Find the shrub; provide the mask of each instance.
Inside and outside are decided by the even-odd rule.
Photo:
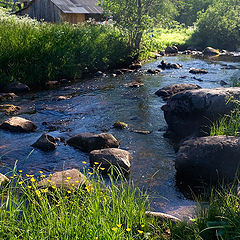
[[[126,40],[123,34],[118,29],[108,26],[87,23],[83,24],[72,25],[67,23],[59,24],[53,24],[41,22],[25,17],[19,18],[13,15],[10,15],[0,9],[0,85],[15,79],[28,84],[37,85],[41,84],[48,80],[55,80],[59,78],[66,77],[71,78],[76,77],[80,77],[83,72],[95,71],[100,69],[103,70],[121,65],[129,55],[130,51]]]
[[[193,36],[191,40],[194,44],[202,47],[211,46],[217,48],[224,48],[232,50],[237,49],[240,45],[240,14],[239,16],[240,8],[240,4],[239,0],[215,0],[213,3],[206,11],[199,14],[197,24],[197,30]]]

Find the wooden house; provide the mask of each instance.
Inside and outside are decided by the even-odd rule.
[[[98,0],[33,0],[29,2],[26,0],[22,0],[24,7],[15,14],[20,15],[27,15],[32,18],[39,20],[43,20],[48,22],[52,22],[56,23],[65,21],[74,24],[85,21],[93,17],[97,21],[103,20],[103,12],[102,8],[98,4]]]

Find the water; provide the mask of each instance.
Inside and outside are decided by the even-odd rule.
[[[150,68],[155,69],[162,59],[172,63],[179,63],[183,65],[183,69],[177,70],[168,70],[156,75],[152,75],[140,72],[136,73],[131,73],[116,77],[109,76],[102,78],[92,78],[68,86],[64,86],[53,90],[48,90],[29,94],[8,102],[23,107],[36,106],[37,114],[23,114],[19,116],[32,120],[39,127],[35,133],[11,133],[0,129],[0,153],[2,166],[0,172],[5,173],[12,169],[17,159],[17,168],[28,174],[35,173],[41,170],[47,174],[59,170],[71,168],[84,169],[85,165],[81,161],[88,161],[88,155],[62,143],[58,145],[56,150],[52,152],[44,152],[30,147],[43,133],[48,132],[51,136],[68,138],[76,134],[84,132],[100,133],[106,131],[111,133],[120,140],[122,149],[130,151],[133,157],[130,178],[140,187],[148,190],[152,200],[151,206],[153,210],[173,213],[177,210],[183,212],[185,208],[193,206],[194,202],[185,198],[175,185],[175,173],[174,162],[175,154],[171,142],[163,136],[167,126],[161,108],[165,102],[154,94],[158,89],[170,84],[181,83],[193,83],[205,88],[221,87],[220,82],[222,80],[231,85],[233,80],[240,78],[240,63],[239,58],[229,59],[209,59],[193,58],[189,56],[178,56],[174,57],[165,57],[144,65],[142,71]],[[130,128],[123,130],[117,130],[112,127],[113,123],[119,120],[128,124]],[[189,73],[190,68],[205,68],[209,73],[205,75],[193,75]],[[145,85],[138,88],[125,87],[125,84],[138,80]],[[131,130],[149,130],[152,134],[142,135],[134,132]],[[56,101],[56,98],[61,95],[74,97],[63,101]]]

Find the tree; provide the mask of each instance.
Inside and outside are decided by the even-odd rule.
[[[170,0],[101,0],[100,4],[107,14],[113,16],[114,21],[118,24],[119,28],[120,27],[127,32],[128,36],[129,44],[132,49],[137,51],[140,49],[140,45],[144,31],[152,28],[157,21],[162,18],[163,15],[167,14],[171,15],[170,13],[174,8]],[[167,11],[165,7],[165,14],[162,10],[163,4],[166,4],[167,1],[169,3],[169,7]]]
[[[204,12],[199,15],[197,23],[197,31],[193,36],[193,40],[195,40],[199,45],[203,46],[207,46],[209,45],[213,47],[220,48],[226,48],[232,50],[237,49],[240,45],[240,0],[214,0],[213,4]]]

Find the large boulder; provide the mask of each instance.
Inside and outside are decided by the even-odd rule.
[[[209,72],[207,70],[203,69],[192,69],[188,72],[194,74],[206,74]]]
[[[6,115],[10,115],[15,113],[21,110],[21,107],[10,104],[3,104],[1,105],[0,106],[0,112],[2,112],[6,114]]]
[[[173,47],[169,46],[165,49],[165,53],[168,54],[177,54],[178,52],[178,48],[175,46],[171,46]]]
[[[0,102],[10,99],[17,97],[18,96],[13,93],[0,93]]]
[[[177,93],[185,91],[185,90],[200,89],[201,87],[197,85],[193,84],[172,84],[174,85],[167,86],[160,89],[156,92],[155,93],[156,95],[160,97],[165,101],[172,96]]]
[[[56,142],[55,138],[47,134],[42,134],[42,136],[33,144],[32,145],[33,147],[38,148],[44,151],[48,151],[55,150],[56,148]]]
[[[235,99],[239,99],[240,93],[240,87],[233,88],[200,89],[187,90],[174,95],[167,101],[167,104],[162,107],[164,114],[165,119],[168,124],[168,130],[176,136],[182,138],[189,136],[206,136],[209,132],[209,128],[212,124],[214,122],[220,119],[224,114],[228,114],[235,108],[236,104],[232,101],[227,102],[229,97],[234,97]]]
[[[11,92],[17,94],[25,93],[29,91],[30,91],[30,89],[27,85],[17,81],[16,81],[14,82],[13,82],[9,84],[5,87],[4,87],[3,91],[6,92]]]
[[[97,134],[87,133],[82,133],[70,138],[67,142],[67,144],[76,148],[80,149],[85,152],[90,152],[93,150],[95,150],[107,148],[118,148],[120,144],[120,143],[112,134],[106,133]]]
[[[1,124],[0,127],[2,129],[11,131],[16,132],[32,132],[36,130],[37,128],[37,127],[32,121],[19,117],[12,117]]]
[[[107,149],[95,150],[90,152],[90,166],[99,168],[98,167],[105,172],[106,172],[113,166],[117,168],[121,171],[122,170],[124,170],[124,172],[129,172],[131,164],[130,165],[131,156],[129,152],[121,149],[115,148],[109,148]]]
[[[73,188],[71,187],[77,188],[83,186],[87,183],[87,179],[85,175],[82,174],[79,170],[75,169],[71,169],[69,170],[68,170],[56,172],[52,175],[40,181],[38,184],[39,187],[54,186],[58,188],[62,187],[69,188]]]
[[[211,47],[206,47],[203,51],[203,55],[210,56],[219,55],[220,52],[218,52],[220,51]]]
[[[206,137],[203,137],[191,139],[184,141],[180,147],[177,155],[175,165],[177,172],[177,177],[178,181],[197,183],[202,182],[209,183],[210,181],[214,183],[219,181],[221,183],[223,179],[227,181],[232,181],[235,179],[235,175],[239,169],[240,159],[240,138],[231,136],[210,136]]]

